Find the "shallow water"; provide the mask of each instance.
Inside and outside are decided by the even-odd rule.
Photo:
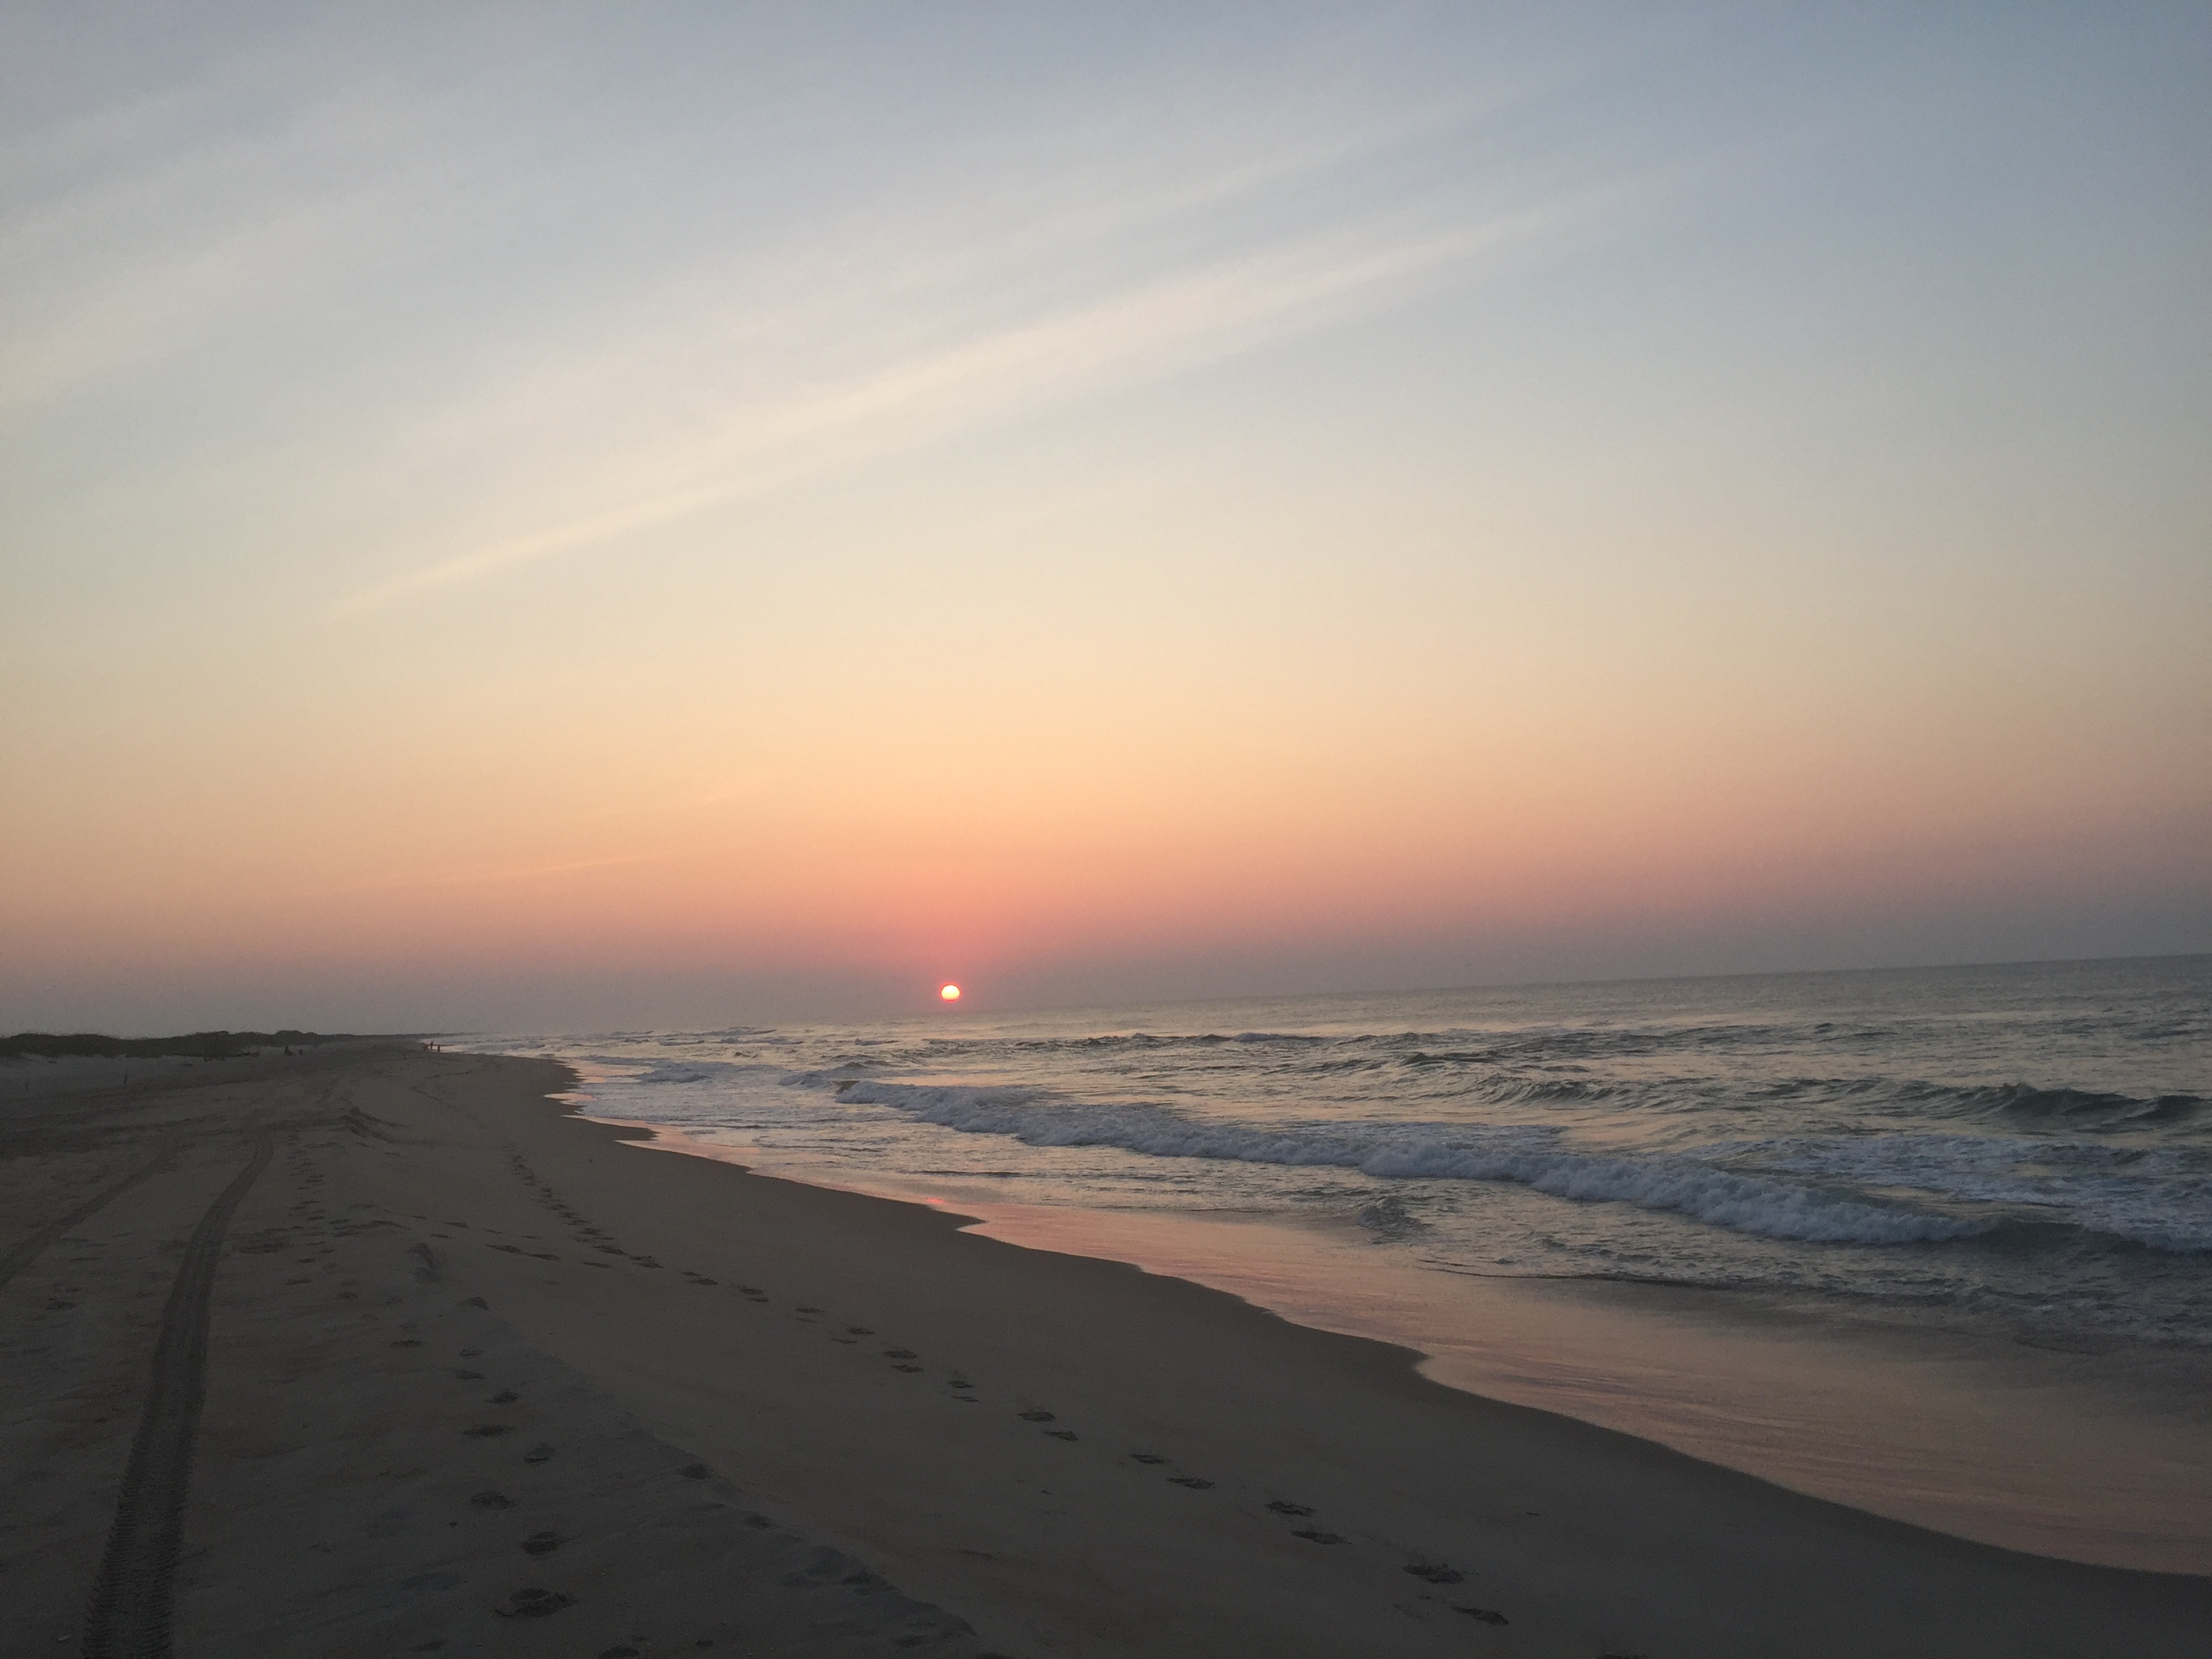
[[[1443,1378],[1605,1421],[1814,1490],[1984,1537],[2092,1558],[2178,1566],[2197,1558],[2206,1422],[2197,1389],[2212,1361],[2212,961],[2204,957],[1227,1002],[837,1025],[485,1038],[468,1046],[565,1059],[585,1075],[592,1115],[669,1127],[773,1173],[952,1204],[1010,1237],[1121,1256],[1222,1285],[1299,1318],[1419,1346]],[[1770,1356],[1782,1332],[1814,1371],[1862,1372],[1860,1384],[1812,1389],[1784,1427],[1749,1427],[1753,1348],[1718,1336],[1719,1306],[1758,1310]],[[1557,1342],[1561,1293],[1613,1322],[1564,1371],[1534,1346],[1465,1340],[1465,1325],[1549,1296]],[[1654,1285],[1705,1301],[1697,1343],[1650,1321]],[[1923,1397],[1886,1437],[1881,1398],[1899,1364]],[[2145,1554],[2103,1521],[2148,1505],[2162,1544]],[[2101,1448],[2097,1480],[2063,1449],[2068,1439]],[[1987,1389],[2035,1424],[1989,1424]],[[2006,1509],[2049,1522],[2032,1535],[2007,1528]]]

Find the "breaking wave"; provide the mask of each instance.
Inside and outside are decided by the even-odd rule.
[[[1960,1088],[1919,1085],[1931,1100],[1953,1103],[1968,1111],[2030,1122],[2054,1120],[2102,1125],[2149,1125],[2184,1121],[2196,1115],[2206,1103],[2201,1097],[2186,1093],[2171,1093],[2146,1097],[2069,1088],[2041,1088],[2021,1082],[2000,1085]]]
[[[1031,1147],[1110,1146],[1147,1156],[1352,1169],[1376,1177],[1513,1182],[1559,1197],[1588,1202],[1616,1201],[1684,1214],[1702,1222],[1774,1238],[1869,1244],[1939,1241],[1974,1236],[1996,1224],[1838,1196],[1812,1186],[1726,1170],[1684,1157],[1636,1159],[1598,1156],[1561,1148],[1555,1132],[1536,1125],[1483,1129],[1439,1124],[1304,1124],[1277,1130],[1188,1119],[1154,1106],[1073,1106],[1021,1089],[930,1085],[847,1079],[837,1085],[841,1099],[888,1107],[915,1119],[964,1133],[1006,1135]]]
[[[2164,961],[1228,1002],[1017,1017],[913,1020],[501,1036],[481,1046],[573,1060],[593,1113],[696,1131],[806,1177],[993,1183],[1021,1200],[1136,1211],[1229,1208],[1257,1217],[1328,1216],[1453,1270],[1642,1278],[1859,1298],[1864,1307],[1936,1309],[2055,1340],[2126,1333],[2158,1344],[2212,1345],[2212,956]]]
[[[2025,1137],[1923,1134],[1881,1134],[1764,1143],[1747,1149],[1764,1170],[1799,1174],[1865,1187],[1908,1188],[1978,1205],[2002,1205],[2150,1248],[2181,1254],[2212,1251],[2212,1178],[2197,1158],[2183,1152]]]

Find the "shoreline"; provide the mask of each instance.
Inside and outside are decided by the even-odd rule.
[[[0,1289],[0,1328],[21,1405],[5,1426],[12,1489],[40,1492],[59,1520],[0,1543],[8,1583],[25,1596],[24,1652],[74,1631],[134,1431],[158,1306],[140,1292],[264,1133],[276,1157],[239,1207],[214,1285],[207,1385],[177,1590],[180,1645],[331,1655],[444,1643],[447,1654],[678,1650],[705,1640],[789,1654],[911,1650],[967,1656],[1304,1654],[1745,1655],[2194,1653],[2212,1616],[2212,1579],[2087,1566],[1978,1545],[1807,1497],[1611,1431],[1445,1387],[1405,1347],[1305,1328],[1202,1285],[979,1236],[939,1210],[739,1171],[720,1158],[636,1158],[635,1141],[551,1100],[567,1069],[543,1061],[384,1049],[275,1066],[265,1074],[9,1108],[9,1244],[171,1140],[174,1164],[60,1237]]]
[[[680,1127],[592,1115],[589,1094],[577,1093],[577,1115],[635,1133],[646,1148],[723,1162],[757,1176],[931,1209],[964,1220],[969,1231],[1019,1246],[1122,1263],[1224,1291],[1306,1328],[1413,1349],[1422,1375],[1455,1389],[1614,1430],[1796,1492],[1974,1541],[2091,1565],[2212,1576],[2212,1420],[2204,1409],[2209,1367],[2201,1356],[2018,1352],[1995,1333],[1863,1319],[1841,1325],[1765,1292],[1607,1279],[1474,1274],[1407,1261],[1367,1245],[1249,1215],[1101,1210],[975,1200],[945,1182],[871,1183],[811,1167],[786,1167]],[[2146,1524],[2143,1516],[2179,1516],[2194,1506],[2195,1525]],[[1893,1408],[1900,1397],[1914,1402],[1908,1419]]]

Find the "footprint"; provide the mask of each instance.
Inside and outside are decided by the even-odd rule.
[[[1055,1420],[1055,1415],[1052,1412],[1037,1409],[1020,1411],[1017,1415],[1023,1420],[1036,1423],[1043,1423]]]
[[[506,1435],[514,1431],[513,1425],[501,1424],[474,1425],[460,1431],[465,1436],[471,1437],[486,1438]]]
[[[807,1305],[797,1305],[794,1309],[795,1312],[802,1314],[818,1314],[824,1310],[817,1306]]]
[[[896,1360],[911,1360],[917,1357],[914,1351],[901,1347],[884,1350],[884,1357]]]
[[[455,1369],[453,1374],[457,1380],[468,1381],[483,1380],[485,1375],[480,1371],[465,1369]]]
[[[849,1326],[846,1328],[848,1334],[856,1336],[862,1336],[874,1334],[872,1328],[866,1328],[854,1326]]]
[[[1462,1571],[1444,1563],[1416,1555],[1401,1569],[1407,1573],[1436,1584],[1451,1584],[1462,1582],[1466,1575]]]
[[[1455,1610],[1485,1623],[1498,1626],[1507,1625],[1510,1622],[1502,1613],[1491,1609],[1468,1605],[1455,1604]],[[1641,1656],[1618,1654],[1601,1655],[1600,1659],[1641,1659]]]
[[[904,1373],[920,1373],[925,1369],[919,1364],[902,1363],[894,1365],[893,1370]]]
[[[514,1501],[495,1490],[485,1490],[474,1494],[470,1500],[472,1506],[486,1510],[502,1510],[514,1507]]]
[[[527,1588],[513,1592],[509,1598],[510,1607],[495,1609],[501,1617],[518,1618],[534,1618],[550,1615],[574,1605],[574,1598],[563,1594],[538,1588]]]
[[[556,1532],[547,1530],[534,1534],[521,1541],[520,1547],[524,1553],[535,1556],[548,1553],[558,1549],[568,1540]]]
[[[1142,1452],[1133,1452],[1129,1455],[1132,1460],[1148,1465],[1158,1465],[1169,1461],[1162,1455]]]
[[[548,1443],[538,1443],[523,1454],[523,1460],[526,1463],[537,1464],[550,1460],[555,1454],[555,1448]]]
[[[1074,1431],[1058,1430],[1048,1430],[1043,1431],[1048,1437],[1071,1442],[1078,1440],[1078,1436]]]
[[[1194,1490],[1210,1489],[1215,1483],[1209,1480],[1194,1476],[1182,1475],[1169,1477],[1170,1482]],[[1336,1541],[1332,1535],[1328,1541]]]
[[[948,1388],[957,1390],[965,1390],[972,1389],[975,1385],[963,1377],[956,1376],[946,1379]]]
[[[1319,1545],[1328,1546],[1339,1545],[1347,1541],[1341,1535],[1328,1531],[1313,1528],[1295,1529],[1291,1535]]]
[[[397,1348],[417,1348],[423,1345],[419,1339],[400,1339],[393,1341],[389,1346]]]
[[[495,1405],[507,1405],[517,1402],[521,1397],[518,1392],[511,1389],[506,1389],[489,1397],[487,1402]]]
[[[1269,1501],[1266,1506],[1269,1510],[1283,1516],[1297,1517],[1310,1516],[1314,1512],[1313,1507],[1279,1499]]]

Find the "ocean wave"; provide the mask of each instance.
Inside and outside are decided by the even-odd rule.
[[[935,1039],[932,1045],[940,1052],[1009,1050],[1026,1054],[1127,1050],[1169,1050],[1236,1047],[1255,1048],[1275,1047],[1304,1049],[1338,1043],[1345,1039],[1329,1035],[1257,1030],[1233,1032],[1155,1033],[1141,1031],[1107,1033],[1066,1038],[1024,1038]]]
[[[650,1085],[701,1083],[720,1080],[739,1068],[730,1062],[670,1060],[653,1065],[624,1078],[622,1081]]]
[[[1472,1028],[1310,1033],[1269,1030],[1103,1033],[1067,1037],[937,1036],[927,1039],[927,1049],[935,1055],[1012,1054],[1022,1055],[1229,1048],[1374,1052],[1423,1064],[1504,1065],[1553,1060],[1638,1057],[1673,1049],[1743,1047],[1801,1034],[1794,1028],[1715,1024],[1675,1027],[1548,1027],[1528,1030],[1487,1030]]]
[[[1796,1077],[1774,1079],[1750,1091],[1753,1098],[1897,1105],[1945,1116],[1984,1118],[2022,1123],[2061,1122],[2073,1129],[2123,1128],[2186,1122],[2201,1113],[2208,1103],[2197,1095],[2177,1092],[2147,1097],[2017,1082],[1997,1085],[1959,1085],[1872,1076]]]
[[[1948,1089],[1930,1088],[1930,1097],[1948,1097],[1964,1109],[2027,1121],[2044,1119],[2095,1120],[2112,1124],[2150,1124],[2178,1122],[2195,1116],[2206,1105],[2203,1097],[2185,1092],[2148,1097],[2014,1083],[2000,1085]]]
[[[1753,1143],[1732,1150],[1765,1172],[1793,1173],[1865,1187],[1909,1188],[1949,1200],[2037,1211],[2068,1226],[2181,1255],[2212,1251],[2212,1177],[2202,1157],[2177,1149],[2148,1149],[2030,1138],[1920,1133],[1867,1135]]]
[[[1356,1214],[1357,1222],[1381,1239],[1395,1242],[1419,1237],[1431,1231],[1428,1224],[1410,1212],[1395,1194],[1388,1194],[1363,1206]]]
[[[1802,1184],[1726,1170],[1680,1156],[1637,1159],[1564,1150],[1554,1132],[1540,1125],[1479,1128],[1440,1124],[1303,1124],[1276,1130],[1188,1119],[1154,1106],[1075,1106],[1025,1088],[902,1084],[847,1079],[837,1083],[842,1101],[875,1104],[961,1133],[1000,1134],[1036,1147],[1110,1146],[1147,1156],[1200,1158],[1299,1167],[1348,1167],[1375,1176],[1510,1182],[1579,1202],[1620,1201],[1759,1236],[1812,1242],[1877,1244],[1960,1239],[1985,1231],[1993,1224],[1847,1198]]]

